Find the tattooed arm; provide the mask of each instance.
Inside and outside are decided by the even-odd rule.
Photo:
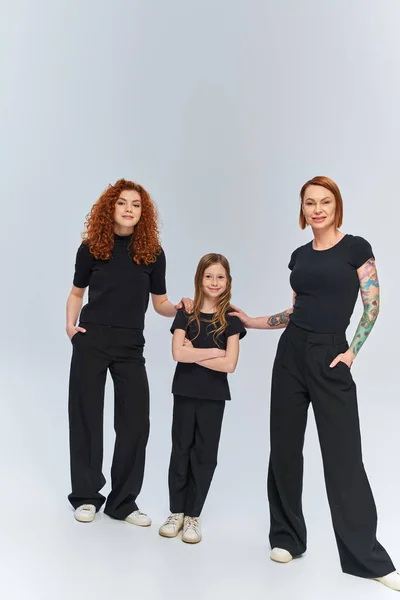
[[[359,279],[361,295],[364,307],[364,311],[358,326],[354,337],[347,352],[336,357],[330,366],[334,366],[340,361],[344,362],[350,367],[354,359],[369,335],[375,323],[379,313],[379,283],[375,260],[370,259],[360,267],[357,271]]]
[[[370,333],[375,323],[379,313],[379,283],[375,260],[370,259],[363,265],[357,271],[359,278],[361,295],[364,307],[364,311],[352,342],[350,348],[354,355],[356,356]]]
[[[289,323],[290,315],[293,311],[295,301],[296,293],[293,291],[293,306],[280,313],[274,315],[262,317],[250,317],[239,308],[233,305],[231,305],[234,311],[229,315],[237,316],[247,328],[258,329],[279,329],[286,328]]]

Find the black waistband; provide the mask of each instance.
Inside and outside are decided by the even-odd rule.
[[[117,326],[113,326],[95,323],[92,323],[84,321],[80,321],[79,326],[84,328],[90,331],[94,334],[97,332],[98,335],[119,335],[124,337],[128,336],[135,345],[144,346],[145,342],[144,334],[143,330],[139,329],[127,328]]]
[[[293,338],[305,341],[311,343],[326,345],[336,345],[346,343],[346,337],[345,333],[339,334],[317,333],[308,332],[302,329],[290,322],[286,329],[287,335]]]

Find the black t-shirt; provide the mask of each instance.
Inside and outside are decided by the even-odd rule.
[[[107,260],[98,260],[90,253],[87,244],[81,244],[77,253],[73,283],[76,287],[83,288],[89,286],[89,297],[88,302],[82,309],[80,318],[81,322],[94,323],[103,325],[135,329],[142,332],[144,328],[145,313],[147,309],[150,293],[161,295],[166,293],[165,275],[166,267],[166,259],[163,251],[157,257],[156,261],[148,265],[139,265],[135,263],[128,247],[131,236],[120,236],[115,234],[114,246],[111,258]]]
[[[221,400],[231,400],[228,382],[227,373],[214,371],[195,363],[177,363],[173,381],[172,394],[202,399]],[[200,312],[200,334],[196,337],[198,329],[196,322],[192,322],[188,328],[189,317],[182,308],[177,313],[171,329],[172,334],[177,328],[186,331],[186,336],[192,343],[195,348],[215,348],[226,349],[228,337],[238,333],[241,340],[247,332],[240,320],[234,316],[226,315],[228,325],[224,332],[218,337],[218,345],[214,340],[214,325],[209,325],[213,315]]]
[[[290,319],[294,324],[307,331],[318,333],[344,333],[348,327],[354,308],[360,288],[357,269],[374,256],[370,244],[363,238],[347,234],[333,247],[323,251],[314,250],[311,242],[294,250],[288,268],[292,270],[290,278],[291,287],[296,293],[294,309]]]

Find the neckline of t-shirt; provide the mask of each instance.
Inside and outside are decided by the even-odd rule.
[[[115,241],[123,241],[130,240],[132,236],[132,234],[126,235],[120,235],[116,233],[114,233],[114,237]]]
[[[318,253],[322,253],[327,252],[334,249],[338,247],[348,235],[349,234],[344,234],[342,238],[334,245],[329,248],[325,249],[318,250],[313,248],[313,240],[311,240],[310,245],[311,250],[314,252]]]

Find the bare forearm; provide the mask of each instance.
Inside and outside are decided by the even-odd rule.
[[[175,317],[177,312],[175,308],[173,303],[169,300],[165,300],[159,304],[155,310],[156,310],[156,312],[162,316],[170,318],[174,318]]]
[[[259,317],[251,318],[249,324],[246,324],[247,327],[253,329],[279,329],[287,327],[290,319],[290,315],[293,311],[293,307],[280,313],[271,316]]]
[[[236,367],[236,363],[234,364],[229,358],[225,357],[226,358],[215,358],[206,360],[198,361],[197,364],[204,367],[215,371],[229,373],[233,373]]]
[[[217,354],[217,349],[213,348],[203,349],[183,346],[173,350],[173,357],[175,361],[183,363],[197,363],[201,361],[215,358]]]
[[[66,310],[66,327],[71,326],[75,326],[79,316],[82,306],[83,302],[83,298],[79,296],[73,295],[75,294],[70,294],[67,301]]]

